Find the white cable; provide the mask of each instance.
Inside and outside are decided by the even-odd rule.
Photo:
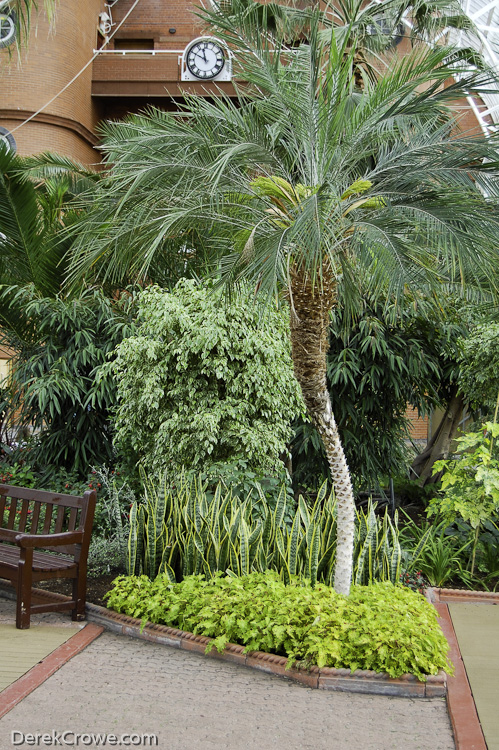
[[[110,36],[105,39],[103,46],[100,50],[97,50],[87,64],[51,99],[28,118],[9,132],[13,133],[32,120],[58,98],[64,91],[68,89],[91,64],[100,53],[103,48],[106,47],[117,32],[125,22],[140,1],[141,0],[135,0],[135,2]]]

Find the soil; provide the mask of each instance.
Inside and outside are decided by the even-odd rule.
[[[103,597],[112,587],[112,582],[119,573],[111,573],[96,577],[87,577],[87,590],[86,601],[95,604],[102,606],[106,606],[106,601]],[[52,580],[45,582],[40,582],[36,584],[37,588],[43,589],[70,596],[71,594],[71,582],[68,580]]]

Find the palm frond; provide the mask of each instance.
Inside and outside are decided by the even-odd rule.
[[[401,295],[407,286],[464,283],[494,294],[497,263],[498,177],[497,139],[459,133],[458,98],[496,84],[492,73],[469,64],[460,51],[448,46],[417,46],[405,57],[392,61],[385,74],[358,87],[353,70],[355,51],[334,26],[326,43],[319,41],[325,14],[307,9],[307,40],[295,48],[276,40],[277,25],[262,37],[253,16],[264,11],[238,0],[230,8],[241,14],[240,25],[217,9],[205,15],[232,42],[235,55],[244,63],[246,83],[239,88],[237,100],[188,96],[178,114],[154,110],[103,127],[103,150],[111,167],[93,192],[81,198],[85,226],[77,225],[71,279],[96,277],[118,285],[133,278],[152,280],[157,272],[188,273],[211,270],[233,284],[246,275],[270,296],[287,281],[290,266],[297,265],[319,282],[326,261],[344,294],[351,293],[360,264],[369,269],[370,293]],[[363,6],[346,0],[329,13],[364,13]],[[290,184],[293,201],[261,186]],[[361,196],[347,193],[350,186],[360,179],[370,186]],[[436,3],[430,9],[437,17],[453,4]],[[451,81],[458,65],[460,80]]]

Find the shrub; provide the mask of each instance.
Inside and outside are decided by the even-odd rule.
[[[37,485],[35,476],[30,465],[15,461],[14,463],[0,462],[0,483],[3,483],[16,486],[29,487],[36,487]]]
[[[476,432],[469,432],[457,439],[460,453],[449,459],[435,462],[435,472],[444,471],[441,482],[441,494],[431,500],[428,515],[438,513],[449,523],[460,517],[475,529],[499,510],[499,423],[488,422],[482,425],[482,429]]]
[[[206,470],[196,471],[192,469],[186,472],[186,477],[191,480],[199,479],[205,487],[208,495],[213,496],[219,483],[242,501],[251,495],[252,508],[262,515],[264,511],[260,498],[264,498],[271,509],[274,509],[283,486],[285,486],[288,497],[285,519],[288,522],[290,517],[288,511],[293,512],[296,505],[291,479],[283,464],[275,474],[269,475],[260,471],[256,472],[250,469],[246,461],[240,460],[234,463],[221,463],[209,465]]]
[[[129,534],[129,509],[135,498],[134,494],[125,478],[118,476],[116,471],[101,467],[92,469],[88,482],[84,489],[97,489],[97,497],[92,536],[88,557],[89,575],[93,577],[114,571],[123,573],[127,568],[127,542]],[[70,486],[66,485],[65,492],[71,492]]]
[[[179,471],[183,466],[207,471],[212,464],[243,462],[250,469],[268,474],[277,471],[280,464],[279,458],[292,434],[290,426],[292,419],[303,409],[298,385],[294,377],[290,355],[287,317],[284,311],[266,310],[247,289],[242,289],[228,301],[208,285],[182,279],[170,293],[150,286],[139,297],[139,327],[136,335],[123,341],[118,348],[113,370],[118,382],[118,406],[115,417],[117,447],[132,465],[142,464],[148,472],[160,474],[166,469]]]
[[[469,432],[457,439],[460,452],[452,459],[436,461],[435,472],[444,471],[441,482],[441,494],[431,500],[427,515],[440,514],[448,524],[459,518],[469,523],[475,532],[472,546],[471,575],[474,573],[476,551],[481,526],[499,512],[499,452],[498,448],[499,424],[495,422],[488,422],[482,425],[482,430],[475,432]]]
[[[329,586],[317,585],[314,589],[305,581],[294,578],[286,586],[273,571],[236,578],[219,576],[207,582],[202,576],[191,576],[179,584],[172,584],[165,575],[151,581],[145,577],[120,577],[115,581],[113,590],[108,594],[108,606],[116,611],[151,622],[177,627],[183,630],[214,638],[214,646],[222,650],[227,642],[241,643],[249,651],[264,651],[289,656],[289,665],[298,660],[322,666],[383,671],[395,678],[410,671],[423,681],[428,674],[435,674],[441,669],[452,670],[447,658],[448,645],[437,623],[437,612],[422,596],[406,588],[384,583],[367,587],[353,586],[349,598],[338,595]]]
[[[105,538],[101,536],[93,536],[90,545],[88,555],[88,578],[96,578],[103,575],[115,572],[123,572],[124,569],[122,549],[118,537],[109,538]]]

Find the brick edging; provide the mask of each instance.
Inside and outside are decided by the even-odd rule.
[[[391,678],[385,673],[380,673],[368,670],[357,670],[352,673],[350,669],[320,668],[314,666],[307,668],[294,667],[286,669],[288,658],[261,652],[244,652],[244,647],[236,644],[227,644],[224,651],[220,653],[214,648],[206,655],[206,649],[213,639],[208,637],[196,635],[162,625],[148,623],[142,629],[140,620],[107,609],[93,604],[87,604],[87,615],[88,619],[118,634],[129,636],[205,655],[209,657],[235,663],[299,682],[311,688],[407,697],[418,697],[427,698],[442,697],[446,695],[447,676],[444,672],[428,677],[426,682],[420,682],[414,675],[406,674],[398,678]]]
[[[478,602],[480,601],[492,603],[499,603],[499,592],[475,591],[456,589],[437,588],[432,590],[434,592],[435,600],[440,602],[449,601],[461,601]]]
[[[426,698],[445,697],[447,693],[447,675],[442,670],[436,675],[429,675],[426,682],[420,682],[413,674],[405,674],[398,678],[391,678],[385,673],[380,673],[368,670],[356,670],[352,673],[350,669],[342,668],[321,668],[314,666],[307,668],[293,667],[286,670],[287,658],[262,652],[252,652],[244,653],[244,647],[236,644],[227,644],[224,651],[220,653],[214,648],[205,656],[238,664],[296,681],[310,688],[405,697],[417,697]],[[152,642],[205,655],[206,646],[214,639],[196,635],[162,625],[149,623],[142,629],[140,620],[88,602],[86,608],[88,620],[118,634],[139,638]],[[36,594],[42,598],[53,600],[67,598],[59,594],[37,589]]]

